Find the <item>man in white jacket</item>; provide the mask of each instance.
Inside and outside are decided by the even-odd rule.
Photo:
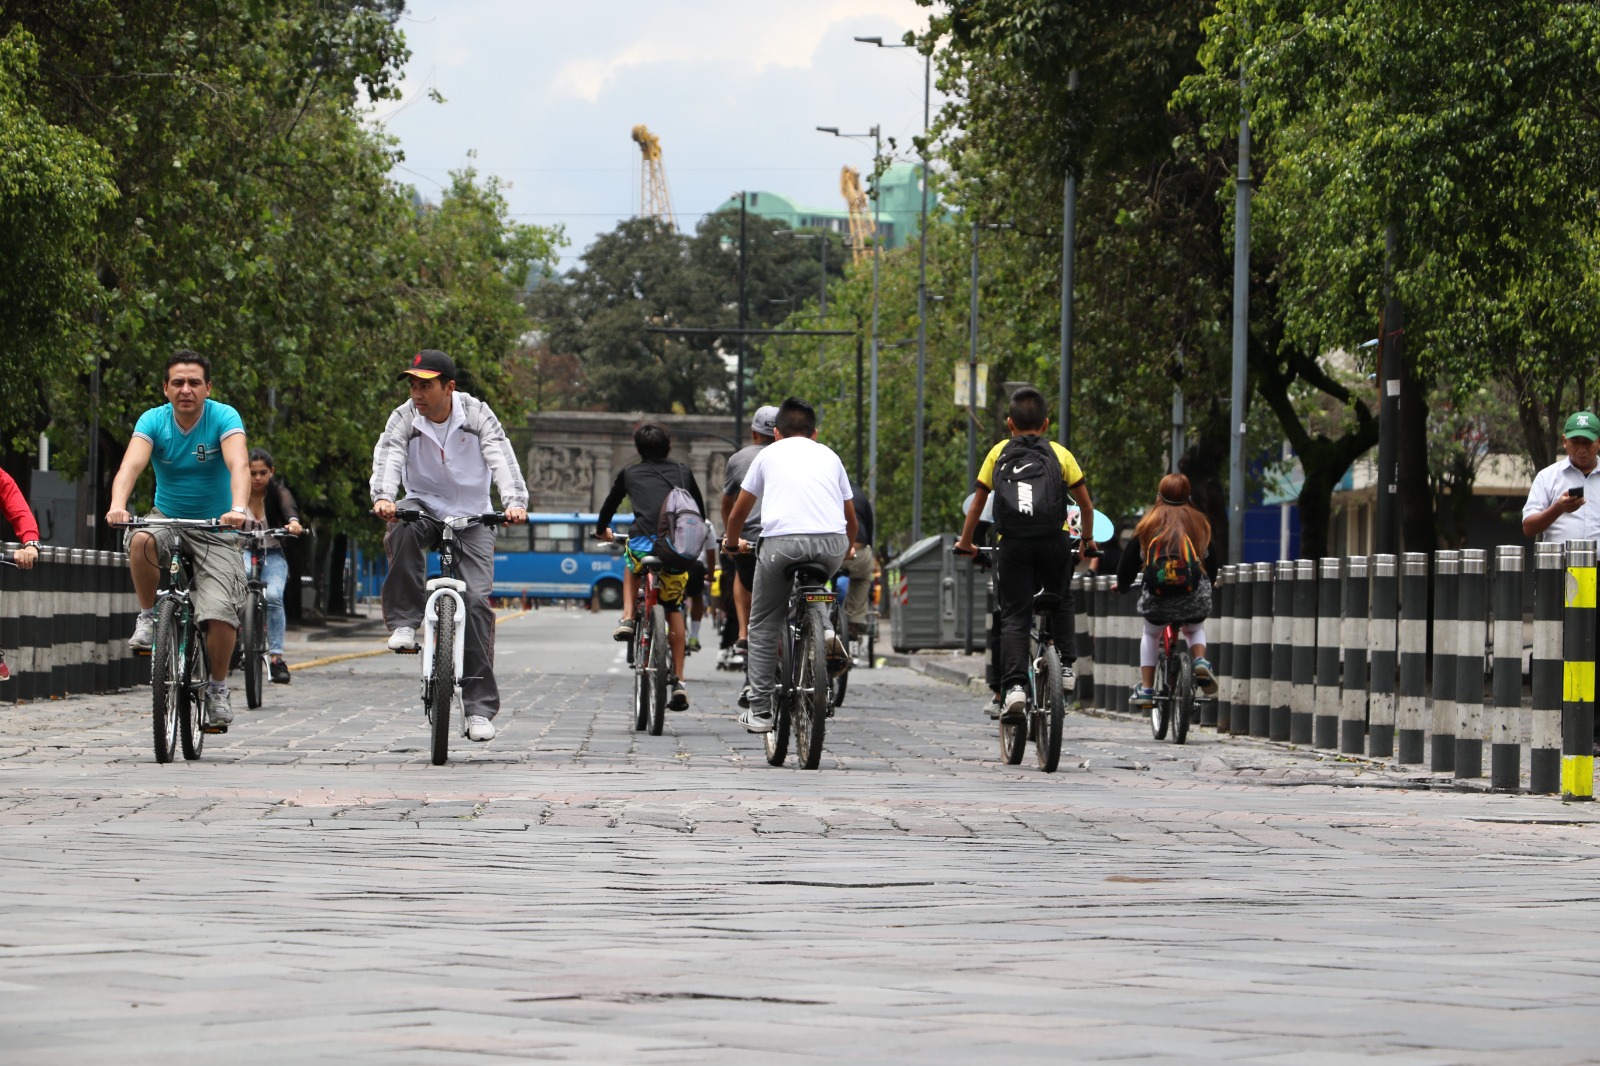
[[[392,634],[387,645],[398,652],[414,649],[426,597],[425,572],[426,552],[438,546],[442,527],[437,519],[490,512],[490,480],[498,489],[507,520],[514,524],[526,521],[528,494],[514,451],[497,417],[486,403],[456,389],[456,367],[444,352],[429,349],[417,353],[398,377],[409,382],[411,398],[393,411],[374,451],[370,491],[375,513],[389,523],[384,539],[389,568],[382,591],[383,614]],[[493,587],[494,528],[472,524],[456,532],[457,576],[466,583],[467,620],[462,691],[468,737],[475,742],[493,739],[500,700],[493,669],[495,624],[489,597]],[[398,521],[398,510],[419,511],[429,517],[415,522]],[[397,505],[395,498],[403,485],[406,495]]]

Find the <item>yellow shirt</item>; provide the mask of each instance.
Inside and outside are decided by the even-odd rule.
[[[1062,470],[1064,483],[1069,489],[1084,480],[1084,474],[1072,454],[1061,444],[1052,440],[1050,444],[1055,453]],[[986,489],[993,490],[993,475],[996,462],[1011,438],[996,443],[982,462],[976,478]]]

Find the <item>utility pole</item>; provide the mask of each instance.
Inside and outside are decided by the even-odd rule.
[[[926,281],[927,263],[927,227],[929,184],[928,177],[927,136],[929,121],[929,96],[931,89],[931,55],[925,58],[924,136],[921,148],[921,203],[919,241],[918,324],[918,353],[916,371],[914,434],[914,464],[912,542],[920,541],[922,534],[923,473],[924,461],[927,289]]]
[[[1063,447],[1069,447],[1071,414],[1071,377],[1073,346],[1075,223],[1077,188],[1076,176],[1069,165],[1065,176],[1063,212],[1062,280],[1060,331],[1060,359],[1058,407],[1058,439]],[[1077,90],[1078,72],[1072,69],[1069,73],[1069,90]]]
[[[1249,279],[1251,181],[1250,174],[1250,136],[1247,105],[1244,96],[1246,81],[1241,67],[1241,111],[1238,140],[1238,171],[1236,179],[1232,377],[1230,400],[1229,529],[1228,557],[1231,563],[1242,564],[1245,500],[1245,473],[1244,454],[1247,350],[1249,318]]]
[[[740,204],[738,258],[738,326],[739,332],[737,366],[736,397],[733,439],[738,440],[743,439],[744,423],[746,356],[747,303],[746,288],[747,275],[746,264],[746,231],[747,191],[740,191]]]

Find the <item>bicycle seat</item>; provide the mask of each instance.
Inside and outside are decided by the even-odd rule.
[[[646,569],[659,569],[663,567],[664,563],[659,557],[652,555],[646,555],[640,559],[640,567]]]
[[[790,564],[785,568],[785,578],[791,582],[798,580],[801,584],[821,586],[826,584],[828,577],[826,570],[814,563],[807,561]]]
[[[1035,593],[1033,600],[1033,611],[1037,614],[1051,614],[1061,607],[1061,598],[1058,594],[1042,590]]]

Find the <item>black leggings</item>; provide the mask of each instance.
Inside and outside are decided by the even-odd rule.
[[[1050,537],[1036,538],[1002,537],[997,554],[998,643],[991,632],[991,650],[998,644],[1000,688],[1028,684],[1029,639],[1034,594],[1041,590],[1056,591],[1062,603],[1051,619],[1056,646],[1064,664],[1071,664],[1075,658],[1071,586],[1071,544],[1069,535],[1063,532]]]

